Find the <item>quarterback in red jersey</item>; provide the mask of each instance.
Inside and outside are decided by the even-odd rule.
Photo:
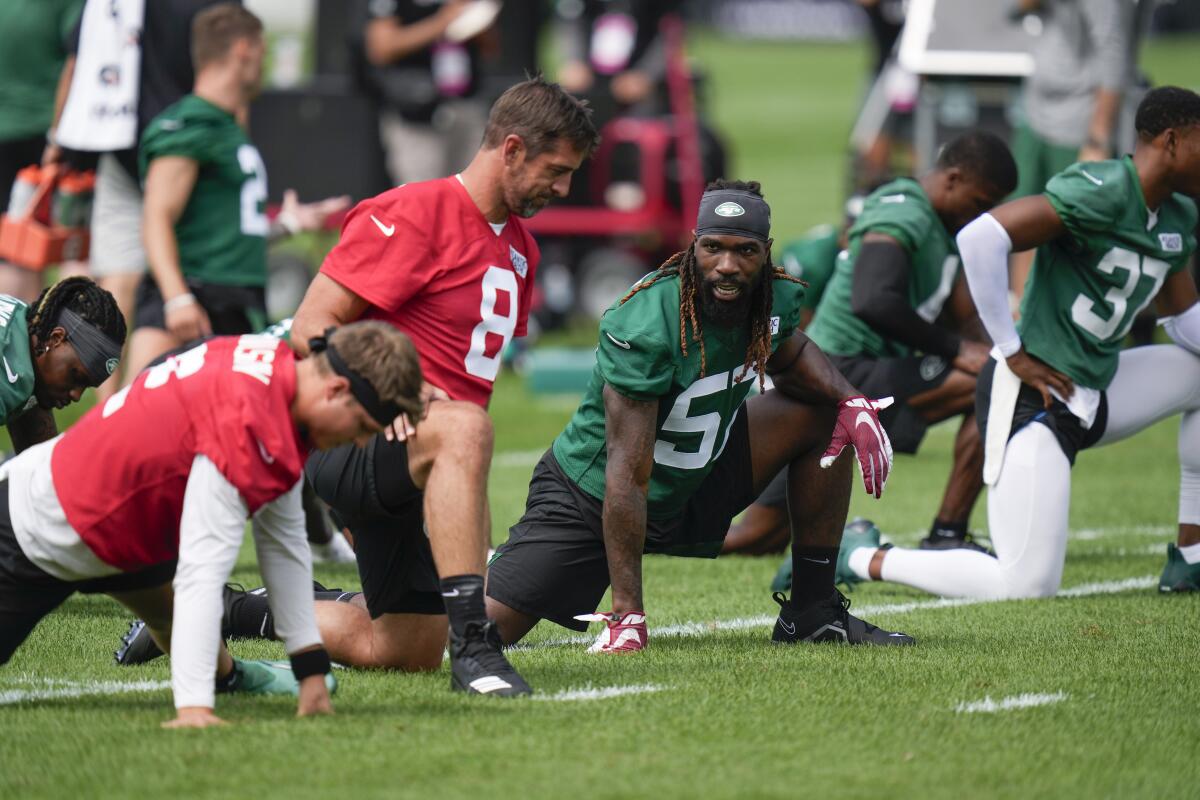
[[[502,655],[499,638],[484,609],[483,577],[491,530],[485,488],[492,450],[492,426],[486,410],[505,344],[525,331],[538,251],[521,221],[568,191],[571,176],[599,141],[588,108],[556,85],[537,77],[511,87],[493,104],[481,149],[460,175],[402,186],[360,204],[348,217],[340,244],[330,253],[295,316],[292,339],[300,346],[314,332],[363,317],[384,320],[411,336],[419,352],[431,404],[417,434],[408,434],[401,420],[395,440],[378,435],[365,450],[342,448],[311,457],[306,468],[313,487],[353,532],[363,593],[354,603],[317,601],[320,630],[333,659],[348,665],[419,670],[438,669],[450,635],[452,689],[497,696],[527,695],[531,690]],[[230,619],[233,635],[255,636],[271,629],[266,604],[250,596]]]
[[[311,606],[311,565],[300,498],[304,462],[310,450],[366,441],[400,413],[421,413],[419,360],[410,340],[388,325],[364,321],[314,341],[314,356],[298,363],[288,346],[271,335],[214,338],[143,372],[135,382],[92,410],[64,435],[33,447],[0,467],[0,663],[5,663],[38,622],[74,592],[108,592],[143,617],[160,647],[172,653],[172,682],[180,727],[219,723],[213,712],[215,690],[246,681],[298,681],[300,715],[330,711],[326,679],[330,666]],[[276,629],[291,658],[293,676],[243,674],[253,662],[234,662],[221,647],[222,589],[236,561],[247,518],[252,518],[259,564],[277,609]]]

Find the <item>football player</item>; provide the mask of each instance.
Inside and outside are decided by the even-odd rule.
[[[525,513],[489,563],[487,608],[507,644],[520,640],[541,618],[582,631],[592,619],[607,623],[592,649],[601,652],[638,652],[648,643],[641,569],[643,552],[712,557],[718,554],[732,517],[750,503],[773,476],[786,467],[796,568],[791,601],[776,593],[781,608],[772,639],[778,642],[838,640],[852,643],[909,644],[910,636],[884,631],[849,614],[847,600],[833,587],[834,566],[850,495],[850,460],[838,457],[845,446],[855,447],[868,493],[880,496],[891,465],[891,451],[872,402],[861,396],[798,328],[804,285],[770,262],[770,211],[756,182],[716,181],[702,195],[693,243],[639,282],[606,312],[600,323],[598,361],[581,406],[534,470]],[[751,386],[771,375],[774,388],[746,402]],[[610,584],[612,613],[592,614]]]
[[[441,179],[403,185],[359,204],[348,215],[341,238],[310,287],[293,321],[293,341],[301,352],[312,333],[362,317],[384,320],[411,336],[421,357],[430,401],[427,418],[414,436],[400,420],[397,437],[377,436],[366,449],[340,448],[311,458],[306,469],[314,487],[353,534],[363,592],[348,602],[318,601],[318,619],[330,653],[340,664],[422,671],[440,667],[448,636],[453,689],[492,696],[526,695],[532,690],[501,653],[501,641],[485,612],[482,577],[491,536],[485,486],[492,453],[492,427],[486,408],[507,342],[525,333],[538,258],[537,245],[521,221],[568,192],[571,176],[599,141],[587,107],[554,84],[536,77],[511,87],[493,104],[481,149],[461,173]],[[235,636],[271,636],[271,616],[263,598],[243,595],[230,619]]]
[[[142,373],[135,382],[92,410],[62,436],[32,447],[0,467],[0,663],[5,663],[38,622],[74,592],[107,592],[144,618],[159,646],[172,653],[172,685],[177,714],[172,727],[204,727],[221,722],[213,713],[215,690],[298,693],[300,716],[331,711],[326,680],[331,667],[314,619],[311,566],[300,496],[304,458],[312,448],[330,448],[349,442],[363,443],[402,413],[420,416],[421,373],[417,354],[408,338],[384,323],[363,321],[314,340],[312,356],[297,363],[289,347],[272,336],[215,337]],[[276,610],[275,628],[291,659],[291,670],[253,662],[234,662],[221,647],[222,590],[236,562],[248,516],[252,519],[258,560]]]
[[[111,294],[86,277],[77,276],[64,279],[44,290],[31,307],[14,297],[0,294],[0,347],[6,380],[0,382],[0,423],[7,426],[15,451],[19,453],[34,444],[51,438],[58,433],[52,410],[78,401],[87,388],[100,386],[117,366],[126,335],[125,321]]]
[[[1121,440],[1166,417],[1182,414],[1178,449],[1181,467],[1178,543],[1170,546],[1159,589],[1164,592],[1200,590],[1200,413],[1200,310],[1195,283],[1187,267],[1195,247],[1196,203],[1184,195],[1200,196],[1200,96],[1183,88],[1161,87],[1146,94],[1135,115],[1137,142],[1133,156],[1074,165],[1048,181],[1044,193],[1007,203],[969,225],[957,237],[972,295],[996,348],[979,379],[978,415],[985,442],[984,481],[989,485],[989,527],[996,558],[968,550],[937,553],[875,548],[877,541],[845,539],[839,574],[849,580],[880,579],[900,582],[942,595],[993,598],[1050,596],[1059,589],[1067,544],[1071,468],[1079,450]],[[1156,298],[1165,331],[1176,344],[1120,349],[1137,313]],[[1007,258],[1011,251],[1038,250],[1023,298],[1020,325],[1014,325],[1007,303]]]

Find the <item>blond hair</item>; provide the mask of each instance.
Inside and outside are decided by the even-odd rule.
[[[414,422],[424,417],[424,405],[421,394],[423,380],[419,356],[414,345],[408,336],[389,324],[379,321],[359,321],[337,328],[328,340],[348,367],[370,383],[382,402],[394,404]],[[321,371],[328,373],[332,370],[324,353],[318,353],[314,355]]]

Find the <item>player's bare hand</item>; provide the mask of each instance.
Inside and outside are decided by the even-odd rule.
[[[225,725],[225,721],[216,716],[211,708],[203,707],[182,707],[177,710],[177,715],[175,719],[162,723],[163,729],[203,728]]]
[[[302,717],[318,715],[330,715],[334,713],[324,674],[316,674],[307,677],[300,681],[297,716]]]
[[[1052,389],[1065,400],[1070,398],[1074,389],[1073,383],[1069,377],[1055,370],[1040,360],[1026,352],[1023,347],[1006,359],[1009,369],[1024,383],[1036,389],[1042,395],[1044,406],[1047,410],[1051,408],[1053,402]]]
[[[332,197],[310,203],[300,203],[297,193],[289,188],[284,194],[280,210],[279,219],[290,232],[318,230],[323,227],[328,217],[349,208],[352,199],[347,195]]]
[[[982,343],[970,340],[962,339],[958,353],[952,362],[955,369],[977,376],[989,359],[990,348]]]
[[[40,163],[42,167],[46,167],[63,162],[64,157],[62,148],[58,145],[53,143],[47,143],[43,151]]]
[[[416,425],[407,414],[401,413],[384,432],[386,441],[406,441],[417,434]],[[421,398],[426,414],[434,401],[452,399],[443,389],[427,382],[423,382],[421,393]]]
[[[164,305],[164,317],[167,330],[181,342],[189,342],[212,334],[211,324],[206,311],[194,299],[181,304],[176,304],[168,308],[169,303]]]

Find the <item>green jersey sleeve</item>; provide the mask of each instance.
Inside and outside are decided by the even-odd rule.
[[[0,424],[5,424],[29,408],[33,401],[35,382],[35,373],[29,342],[26,305],[15,298],[0,294],[0,349],[5,375],[0,381]]]
[[[1108,233],[1122,220],[1128,208],[1137,202],[1131,195],[1129,178],[1119,161],[1107,161],[1075,164],[1049,180],[1043,193],[1060,218],[1071,237],[1080,242]]]
[[[889,236],[897,241],[910,257],[925,243],[937,218],[931,211],[929,204],[916,181],[906,180],[896,181],[880,189],[869,197],[862,213],[850,232],[850,239],[859,240],[868,233],[877,233]]]
[[[624,396],[637,400],[647,400],[663,396],[671,389],[675,371],[674,354],[669,346],[654,336],[650,336],[632,313],[622,313],[628,306],[618,306],[605,314],[600,323],[597,362],[599,373],[605,383]]]
[[[211,125],[205,120],[188,119],[164,114],[154,120],[144,133],[139,152],[143,177],[153,159],[169,156],[179,156],[203,163],[209,160],[214,139]]]

